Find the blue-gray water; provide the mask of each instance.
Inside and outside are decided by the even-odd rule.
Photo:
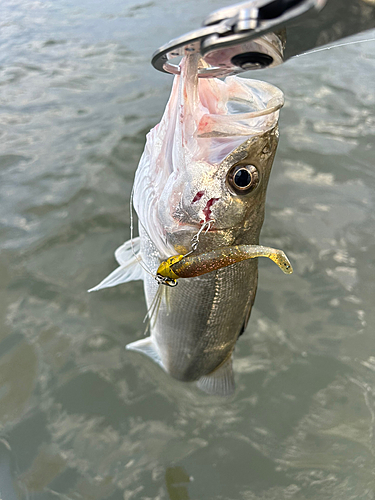
[[[143,336],[145,307],[140,281],[93,294],[85,292],[115,268],[113,250],[129,237],[129,199],[134,172],[143,148],[146,132],[160,120],[173,78],[156,72],[149,63],[151,52],[171,38],[200,25],[203,17],[225,1],[174,1],[1,0],[0,9],[0,236],[0,499],[123,500],[342,500],[375,498],[375,160],[375,42],[367,42],[300,57],[274,70],[246,75],[276,83],[286,94],[286,104],[281,113],[281,140],[268,191],[267,212],[261,243],[284,249],[292,260],[295,274],[287,278],[270,262],[260,261],[259,290],[250,322],[235,351],[236,395],[227,401],[206,396],[193,386],[174,381],[144,357],[124,350],[126,344]],[[375,37],[373,32],[359,38]]]

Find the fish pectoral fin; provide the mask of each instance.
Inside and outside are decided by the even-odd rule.
[[[116,269],[96,286],[88,290],[88,292],[97,291],[104,288],[111,287],[131,281],[140,280],[144,279],[144,271],[140,263],[142,262],[142,257],[140,253],[140,241],[139,237],[133,239],[133,243],[129,240],[118,248],[115,253],[115,257],[120,266]]]
[[[201,390],[211,395],[228,396],[234,393],[235,388],[235,384],[233,371],[232,364],[232,354],[225,362],[208,375],[202,377],[198,380],[197,385]]]
[[[140,255],[140,237],[136,237],[132,239],[127,241],[117,248],[115,252],[115,257],[117,261],[120,265],[124,265],[131,260],[134,259],[135,255]]]
[[[146,337],[146,338],[136,341],[126,345],[126,349],[134,351],[139,352],[149,357],[158,364],[164,369],[160,355],[151,337]]]

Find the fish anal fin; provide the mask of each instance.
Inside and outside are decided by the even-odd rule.
[[[232,354],[225,362],[208,375],[202,377],[198,380],[197,385],[200,389],[208,394],[213,395],[224,396],[228,396],[234,393],[235,389],[235,384],[233,371],[232,364]]]
[[[149,357],[164,369],[160,355],[151,337],[146,337],[146,338],[133,342],[127,345],[126,349],[134,351],[139,352]]]

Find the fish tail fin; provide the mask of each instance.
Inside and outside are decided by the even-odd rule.
[[[235,388],[235,384],[233,371],[232,364],[232,354],[224,363],[208,375],[202,377],[198,380],[197,385],[201,390],[211,395],[228,396],[234,393]]]
[[[163,368],[164,368],[160,355],[151,337],[146,337],[146,338],[133,342],[127,345],[126,349],[134,351],[139,352],[149,357]]]

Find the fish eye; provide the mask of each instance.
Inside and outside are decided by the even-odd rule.
[[[238,165],[231,168],[227,175],[227,181],[231,189],[237,194],[247,194],[251,192],[258,186],[260,178],[258,170],[254,165]]]

